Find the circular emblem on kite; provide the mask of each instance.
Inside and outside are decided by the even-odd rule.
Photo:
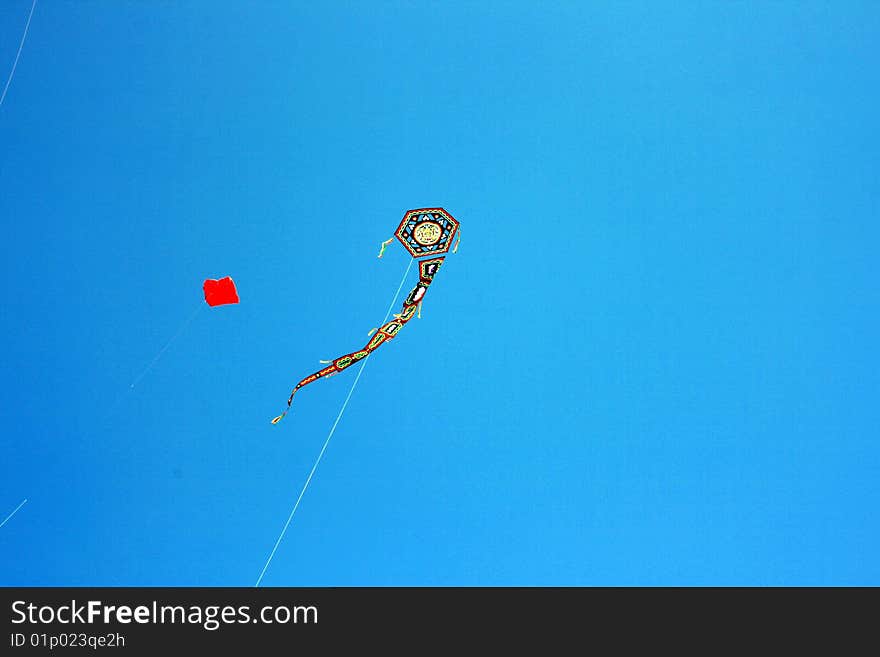
[[[458,221],[442,208],[425,208],[407,211],[395,234],[397,238],[406,248],[413,257],[436,255],[448,252],[451,247],[459,226]]]
[[[442,229],[439,224],[432,221],[424,221],[417,224],[413,233],[415,239],[421,246],[428,246],[436,244],[439,240],[442,234]]]

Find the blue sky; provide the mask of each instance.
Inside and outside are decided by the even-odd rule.
[[[421,316],[372,357],[262,585],[878,585],[880,479],[877,246],[880,11],[875,3],[583,3],[38,2],[14,80],[0,111],[0,216],[3,222],[0,411],[0,516],[29,501],[0,531],[0,585],[254,585],[354,378],[350,372],[303,389],[284,423],[270,426],[295,383],[325,360],[360,347],[389,304],[409,258],[396,242],[381,261],[374,257],[408,208],[442,205],[462,223],[462,242],[431,286]],[[0,75],[12,66],[31,1],[10,0],[0,5]],[[230,275],[237,281],[241,305],[202,309],[201,280]],[[182,325],[184,329],[132,390],[131,384]]]

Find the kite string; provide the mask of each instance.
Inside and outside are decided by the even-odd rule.
[[[0,529],[21,509],[27,501],[26,497],[0,524]]]
[[[19,46],[18,50],[15,57],[14,62],[2,94],[0,94],[0,105],[2,105],[16,70],[17,65],[26,39],[29,27],[36,3],[36,0],[33,0],[32,5]]]
[[[200,301],[198,306],[191,314],[178,328],[174,334],[133,380],[127,388],[118,393],[115,400],[108,408],[103,417],[104,421],[108,420],[116,411],[126,398],[134,390],[136,386],[153,368],[164,354],[172,345],[192,322],[205,305]]]
[[[357,385],[362,373],[371,354],[370,352],[365,358],[349,391],[312,468],[281,532],[255,584],[255,588],[259,586],[298,508],[336,429]],[[380,326],[384,325],[391,313],[407,277],[413,261],[411,258]]]
[[[128,388],[133,389],[140,381],[158,362],[164,354],[183,332],[192,322],[196,316],[205,306],[204,302],[199,302],[198,306],[180,326],[171,338],[165,344],[141,372],[135,378]]]

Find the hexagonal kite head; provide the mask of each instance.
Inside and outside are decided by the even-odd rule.
[[[407,211],[395,234],[398,240],[403,244],[413,257],[431,256],[448,252],[453,243],[453,239],[459,227],[458,221],[442,208],[424,208]]]

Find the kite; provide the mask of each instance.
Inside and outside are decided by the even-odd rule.
[[[335,375],[361,361],[382,345],[392,340],[405,325],[420,311],[423,298],[445,259],[441,254],[448,253],[456,233],[460,236],[459,223],[444,208],[425,208],[407,211],[393,237],[383,242],[378,257],[382,257],[387,246],[396,238],[401,242],[413,258],[429,257],[418,262],[419,270],[419,281],[406,298],[400,312],[393,315],[393,319],[370,332],[371,339],[362,349],[322,363],[329,363],[326,367],[304,378],[296,384],[287,401],[287,407],[282,414],[272,419],[272,425],[280,422],[288,413],[295,395],[303,387],[320,379]],[[458,245],[456,241],[453,253],[457,251]]]
[[[228,276],[219,280],[211,279],[206,279],[203,284],[203,288],[205,300],[211,307],[222,305],[239,303],[239,299],[235,285],[231,277]]]

